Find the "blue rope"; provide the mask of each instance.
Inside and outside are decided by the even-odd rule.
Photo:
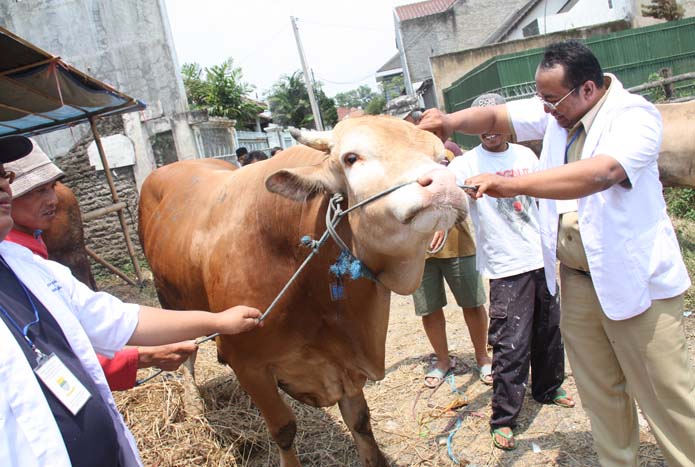
[[[459,415],[455,426],[449,433],[447,440],[447,452],[450,459],[457,465],[461,464],[453,453],[452,442],[454,436],[460,428],[462,423],[462,419]]]
[[[356,280],[360,278],[366,278],[373,281],[376,279],[373,273],[358,259],[347,250],[342,250],[335,263],[329,267],[329,271],[337,277],[342,277],[348,275],[352,280]]]

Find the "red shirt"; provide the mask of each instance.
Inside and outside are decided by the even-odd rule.
[[[120,351],[115,354],[113,359],[109,359],[101,355],[97,355],[100,364],[105,374],[109,386],[112,391],[118,391],[130,389],[134,387],[136,380],[139,353],[137,347],[130,347]]]
[[[46,245],[40,235],[40,230],[38,237],[18,230],[13,228],[5,238],[5,240],[18,244],[27,248],[37,255],[45,259],[48,259],[48,254]]]

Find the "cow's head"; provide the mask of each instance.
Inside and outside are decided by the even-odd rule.
[[[438,162],[444,157],[444,146],[438,138],[405,121],[385,116],[372,116],[343,120],[330,132],[296,132],[295,137],[299,142],[326,153],[324,161],[317,165],[279,170],[265,179],[268,190],[290,198],[302,201],[318,193],[342,193],[346,195],[350,206],[367,198],[403,182],[413,182],[350,213],[350,223],[353,234],[353,253],[378,275],[380,282],[390,289],[401,294],[411,293],[418,285],[422,275],[425,253],[435,231],[449,229],[456,222],[462,221],[467,213],[467,200],[463,192],[455,183],[455,176]]]

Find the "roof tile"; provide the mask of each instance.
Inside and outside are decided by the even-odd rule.
[[[456,0],[429,0],[420,2],[401,6],[395,8],[396,14],[400,21],[404,21],[431,15],[444,12],[451,7]]]

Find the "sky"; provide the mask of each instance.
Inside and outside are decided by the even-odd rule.
[[[256,87],[251,97],[261,100],[280,78],[302,68],[290,18],[296,16],[300,36],[308,66],[313,72],[314,78],[323,84],[323,90],[330,97],[366,84],[376,90],[375,72],[396,54],[393,10],[395,6],[413,3],[417,0],[351,0],[347,1],[327,0],[194,0],[165,0],[179,65],[195,62],[204,68],[220,64],[229,57],[233,57],[234,65],[242,69],[243,81]]]

